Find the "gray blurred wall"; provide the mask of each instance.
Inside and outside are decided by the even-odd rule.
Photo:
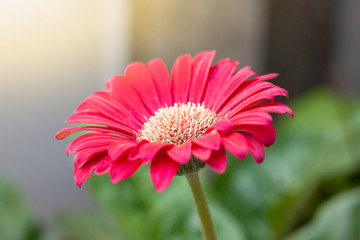
[[[360,0],[338,0],[336,6],[338,10],[334,26],[335,30],[334,43],[334,60],[339,68],[339,74],[341,78],[341,84],[347,92],[349,92],[353,95],[360,96],[360,17],[359,13],[360,7]]]
[[[199,0],[195,1],[191,0],[134,0],[131,1],[132,7],[131,27],[132,39],[132,59],[146,61],[156,57],[162,57],[169,68],[178,56],[185,53],[190,53],[193,55],[200,51],[216,49],[217,53],[215,60],[217,60],[228,57],[240,61],[240,66],[252,65],[256,72],[264,72],[264,53],[266,46],[266,30],[268,14],[268,0],[225,0],[219,1]]]
[[[268,71],[281,73],[278,79],[280,84],[288,90],[291,96],[303,93],[313,87],[319,85],[329,84],[333,89],[345,94],[360,95],[359,67],[360,47],[358,43],[360,42],[360,27],[359,29],[360,17],[357,12],[360,8],[360,1],[356,0],[318,0],[314,1],[310,0],[269,0],[270,6],[269,10],[268,29],[268,46],[266,52],[267,57],[266,64]]]
[[[126,18],[128,11],[125,1],[120,2],[116,0],[97,1],[59,1],[32,0],[19,2],[15,1],[0,1],[0,123],[0,179],[6,178],[18,185],[34,215],[45,222],[51,219],[53,212],[62,209],[92,209],[91,200],[87,197],[86,188],[80,189],[73,183],[73,157],[66,158],[65,151],[70,139],[57,142],[54,138],[55,133],[62,128],[67,126],[64,121],[84,99],[95,91],[103,88],[104,81],[111,76],[122,72],[128,55],[127,30],[128,22]]]

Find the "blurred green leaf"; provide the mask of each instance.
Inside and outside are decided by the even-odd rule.
[[[165,239],[170,240],[193,239],[202,239],[200,229],[200,224],[195,209],[189,187],[186,181],[183,177],[175,177],[169,188],[159,195],[152,185],[145,167],[132,177],[118,184],[111,184],[107,176],[98,176],[92,179],[91,184],[94,194],[100,203],[114,219],[119,229],[123,231],[127,237],[126,239]],[[241,224],[226,209],[212,201],[210,204],[211,211],[213,216],[219,239],[246,239],[242,230]]]
[[[290,240],[304,240],[302,239],[311,240],[323,239],[330,240],[340,240],[344,239],[353,240],[360,239],[360,188],[356,188],[342,193],[326,202],[319,208],[313,220],[290,236],[285,239]]]
[[[96,215],[87,213],[70,211],[63,211],[60,213],[58,213],[55,219],[55,227],[42,239],[51,240],[64,240],[62,239],[71,240],[104,240],[102,239],[111,240],[119,240],[123,239],[121,232],[117,230],[112,222],[108,219],[104,217],[99,214]]]
[[[36,239],[39,235],[39,231],[30,215],[29,211],[25,203],[24,199],[19,193],[17,188],[13,184],[6,180],[2,179],[0,181],[0,239],[9,240],[17,240]]]

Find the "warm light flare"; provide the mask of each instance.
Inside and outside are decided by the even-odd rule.
[[[16,81],[6,81],[6,85],[13,86],[14,84],[27,83],[31,80],[31,87],[35,85],[40,78],[31,76],[45,75],[56,72],[63,67],[85,61],[93,55],[99,54],[100,42],[100,27],[101,13],[97,10],[101,7],[99,1],[90,3],[86,1],[64,1],[56,0],[52,1],[38,0],[29,1],[21,0],[14,1],[0,1],[0,30],[1,34],[0,47],[1,56],[0,63],[1,67],[0,72],[1,79],[12,79],[16,78]]]

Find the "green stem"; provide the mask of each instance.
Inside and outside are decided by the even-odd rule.
[[[187,180],[190,186],[197,211],[198,215],[199,216],[202,228],[203,239],[206,240],[216,240],[216,236],[215,231],[210,214],[208,206],[203,189],[201,185],[199,177],[197,172],[196,172],[189,174],[185,174]]]

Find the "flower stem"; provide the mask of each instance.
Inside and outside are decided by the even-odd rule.
[[[216,236],[214,226],[211,219],[210,212],[208,206],[203,189],[200,182],[199,176],[197,172],[196,172],[189,174],[185,174],[187,180],[190,186],[197,211],[198,215],[199,216],[202,228],[203,239],[206,240],[216,240]]]

